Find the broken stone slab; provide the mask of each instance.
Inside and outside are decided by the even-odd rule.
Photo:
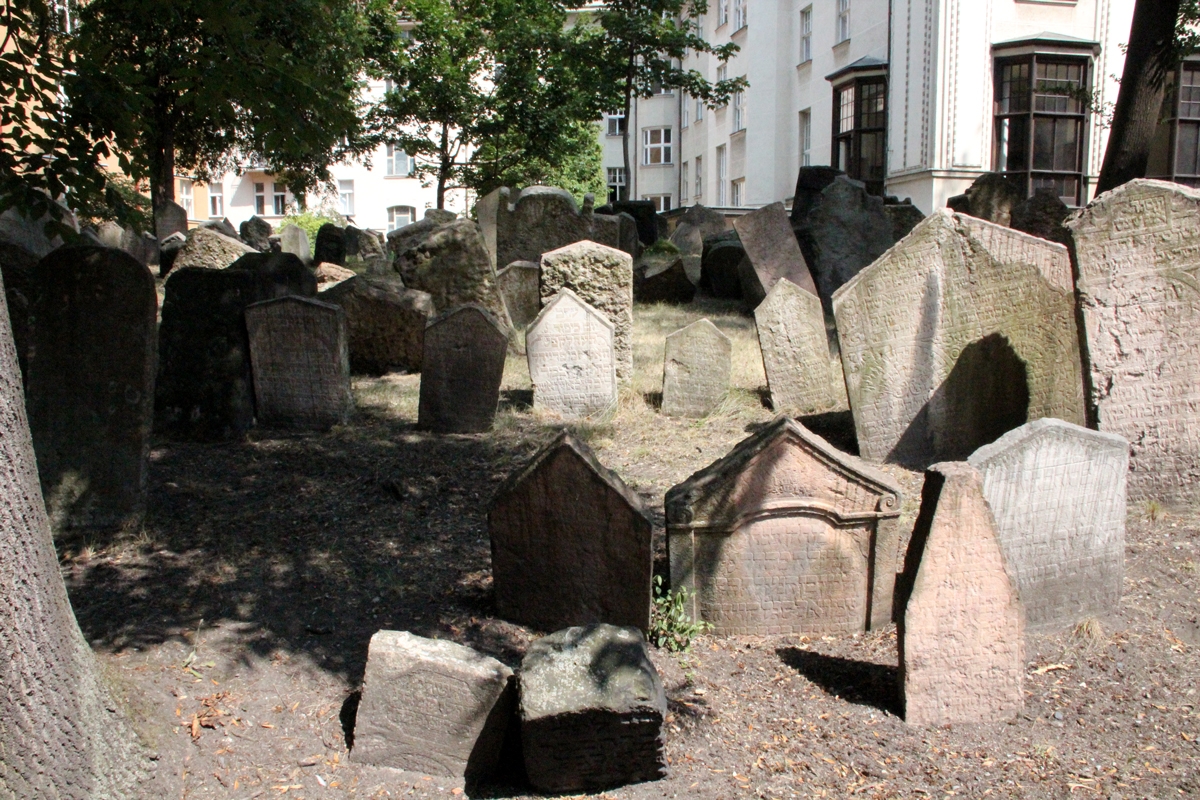
[[[967,461],[981,473],[984,494],[993,512],[1000,544],[1026,613],[1028,629],[1067,629],[1087,617],[1108,615],[1117,609],[1122,591],[1125,545],[1126,485],[1129,443],[1120,436],[1095,431],[1048,417],[1025,424],[974,452]]]
[[[893,203],[885,202],[884,210],[892,224],[892,238],[894,242],[898,242],[910,233],[919,223],[925,219],[925,215],[907,199],[903,202]]]
[[[357,374],[381,375],[393,370],[416,372],[421,370],[424,346],[424,332],[429,320],[437,314],[429,293],[406,288],[395,274],[391,276],[361,275],[347,279],[320,293],[319,299],[341,306],[346,311],[351,371]]]
[[[260,276],[266,295],[263,299],[295,295],[311,297],[317,294],[317,280],[314,271],[297,257],[286,253],[262,253],[253,251],[242,256],[230,265],[227,269],[248,271]]]
[[[617,381],[613,323],[602,313],[585,302],[569,289],[562,289],[545,307],[526,331],[526,352],[533,389],[534,409],[547,411],[566,419],[585,419],[606,413],[615,406],[617,399]]]
[[[183,246],[175,255],[171,268],[199,267],[211,269],[225,269],[243,255],[256,251],[236,238],[232,238],[215,229],[206,227],[198,227],[188,232]]]
[[[352,225],[347,225],[343,232],[347,262],[356,261],[368,262],[375,259],[386,258],[386,251],[382,237],[377,232],[367,229],[360,229]]]
[[[699,418],[706,416],[716,409],[728,394],[731,371],[732,341],[705,317],[667,336],[665,344],[662,407],[662,413],[668,416]]]
[[[1023,709],[1024,639],[1024,610],[1008,571],[993,517],[983,491],[981,474],[965,462],[946,462],[932,465],[926,473],[920,512],[905,560],[904,573],[897,578],[899,665],[898,679],[905,719],[909,724],[924,725],[994,722],[1013,718]]]
[[[658,240],[658,213],[654,202],[647,200],[631,200],[614,202],[595,209],[595,214],[618,215],[625,213],[635,220],[637,228],[637,234],[641,244],[647,247]]]
[[[626,784],[660,779],[667,774],[662,732],[667,706],[663,683],[649,657],[648,647],[640,629],[602,624],[561,630],[532,643],[519,670],[520,694],[519,716],[526,771],[531,784],[542,793],[591,792]]]
[[[1055,190],[1042,188],[1035,191],[1034,195],[1026,199],[1011,210],[1011,228],[1070,247],[1072,242],[1070,233],[1063,223],[1072,214],[1071,210],[1059,197]]]
[[[820,299],[784,278],[778,281],[765,298],[753,311],[772,407],[776,411],[802,416],[849,410],[841,361],[836,350],[831,350],[830,335]]]
[[[677,254],[656,254],[648,253],[643,255],[634,272],[633,294],[635,301],[649,303],[688,304],[695,297],[696,287],[689,277],[684,266],[684,256]]]
[[[261,252],[268,252],[272,249],[270,239],[274,231],[273,226],[266,220],[256,215],[241,223],[239,230],[241,239],[251,247]]]
[[[1011,226],[1011,216],[1013,208],[1025,201],[1027,197],[1022,177],[1001,173],[991,172],[980,175],[963,194],[950,197],[947,201],[947,207],[953,211],[1007,227]]]
[[[240,241],[239,233],[228,219],[223,217],[217,220],[210,220],[200,223],[199,227],[211,229],[216,231],[229,238]]]
[[[802,289],[817,294],[816,286],[782,203],[776,202],[736,218],[733,223],[748,257],[740,271],[743,297],[752,308],[758,305],[779,279],[787,278]]]
[[[513,672],[501,662],[454,642],[420,637],[407,632],[381,630],[371,637],[355,725],[351,758],[355,762],[459,779],[471,784],[490,776],[498,765],[505,732],[516,701]]]
[[[174,266],[174,260],[187,241],[185,236],[181,233],[173,233],[160,242],[159,265],[159,278],[165,277]]]
[[[539,278],[540,268],[537,263],[526,261],[516,261],[506,266],[497,273],[497,280],[511,320],[517,329],[524,330],[537,316],[541,308],[541,302],[539,292]]]
[[[495,419],[508,345],[508,334],[488,311],[478,306],[460,306],[434,318],[426,325],[419,399],[418,426],[440,433],[478,433],[490,430]]]
[[[821,202],[821,193],[839,176],[846,175],[842,171],[830,166],[804,166],[799,169],[794,192],[790,219],[794,226],[803,226],[812,210]]]

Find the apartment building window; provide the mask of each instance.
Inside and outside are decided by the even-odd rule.
[[[840,43],[850,40],[850,0],[837,0],[836,31],[835,43]]]
[[[628,196],[626,172],[624,167],[610,167],[606,169],[607,175],[608,201],[609,203],[627,200]]]
[[[348,216],[354,214],[354,184],[353,180],[338,180],[338,187],[341,213]]]
[[[222,183],[210,183],[208,187],[209,199],[209,214],[210,218],[220,218],[224,217],[223,187]]]
[[[1200,186],[1200,61],[1184,61],[1174,73],[1167,75],[1167,89],[1162,109],[1162,119],[1152,144],[1146,177],[1156,177],[1192,186]]]
[[[729,21],[730,0],[718,0],[718,27],[727,24]]]
[[[265,184],[260,182],[254,182],[254,202],[255,214],[262,216],[266,216],[266,207]]]
[[[746,115],[745,96],[743,91],[734,92],[733,99],[732,132],[736,133],[745,130],[746,124]]]
[[[800,166],[811,166],[812,121],[811,110],[807,109],[799,113],[800,164]]]
[[[273,208],[275,216],[281,216],[285,215],[287,211],[286,192],[286,185],[278,183],[273,183]]]
[[[606,115],[607,119],[607,136],[619,136],[624,134],[626,130],[626,118],[623,110],[619,111],[610,112]]]
[[[885,168],[886,106],[886,80],[881,77],[860,78],[834,89],[834,136],[832,158],[834,167],[844,170],[850,177],[863,181],[872,194],[882,194]]]
[[[641,199],[652,201],[654,204],[656,212],[663,213],[671,210],[672,206],[672,197],[669,193],[664,195],[643,195]]]
[[[734,24],[734,28],[735,32],[747,26],[748,24],[748,0],[733,0]]]
[[[812,19],[813,9],[811,5],[801,10],[800,15],[800,46],[799,63],[805,63],[812,60]]]
[[[1034,54],[1014,59],[999,59],[995,67],[994,136],[994,169],[1014,175],[1024,182],[1026,191],[1031,195],[1039,189],[1052,189],[1067,205],[1078,206],[1082,203],[1084,189],[1082,172],[1086,111],[1083,95],[1088,90],[1088,60]]]
[[[664,165],[673,163],[672,158],[672,128],[666,127],[664,128],[650,128],[643,130],[643,165]]]
[[[731,205],[735,207],[741,207],[744,202],[744,193],[745,179],[739,179],[731,182]]]
[[[688,97],[684,96],[683,101],[681,105],[682,109],[681,114],[681,129],[685,129],[689,127],[689,122],[690,102]]]
[[[716,149],[717,169],[717,206],[725,206],[727,202],[726,180],[727,176],[727,152],[726,148],[723,144]]]
[[[703,120],[704,108],[704,101],[698,97],[695,102],[695,122],[699,123]]]
[[[413,174],[415,167],[415,160],[404,151],[389,143],[386,147],[386,175],[407,177]]]
[[[390,231],[398,229],[408,225],[415,221],[416,213],[416,209],[411,206],[394,206],[388,208],[388,230]]]
[[[717,68],[716,74],[717,82],[719,83],[728,79],[728,72],[726,64],[720,64]]]
[[[703,191],[703,176],[702,157],[698,155],[695,160],[694,182],[695,188],[695,197],[698,199],[702,197]]]
[[[681,172],[681,205],[686,205],[690,197],[689,188],[689,163],[685,161],[682,165]]]
[[[193,184],[191,180],[184,179],[180,179],[179,183],[180,195],[179,204],[185,209],[187,218],[192,219],[194,215]]]

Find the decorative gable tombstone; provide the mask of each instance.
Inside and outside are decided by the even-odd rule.
[[[533,404],[535,409],[550,411],[566,419],[584,419],[606,412],[616,404],[617,384],[613,341],[614,327],[611,321],[568,289],[562,289],[546,306],[526,331],[526,347],[529,370],[533,386]]]
[[[487,513],[498,616],[541,630],[551,631],[570,626],[598,622],[637,627],[645,631],[649,624],[652,570],[651,521],[642,501],[614,472],[602,467],[586,444],[564,431],[500,486]]]
[[[289,296],[249,305],[245,311],[254,383],[257,419],[262,425],[322,430],[347,422],[353,410],[345,314],[339,306],[308,298]]]
[[[835,293],[833,301],[848,396],[862,456],[871,461],[887,461],[920,469],[937,460],[961,459],[1031,418],[1053,417],[1084,424],[1083,392],[1070,263],[1066,247],[963,215],[942,211],[930,216],[901,241]]]
[[[662,413],[668,416],[689,417],[704,417],[713,411],[727,395],[731,373],[732,341],[706,318],[666,336],[664,363]]]
[[[776,412],[785,412],[800,416],[849,410],[841,362],[836,353],[831,353],[830,339],[820,299],[784,278],[779,280],[753,312],[772,406]]]
[[[672,590],[688,589],[690,616],[713,623],[718,634],[828,634],[861,631],[887,624],[892,618],[892,591],[897,559],[900,488],[890,477],[841,452],[794,421],[781,416],[763,430],[738,444],[729,454],[668,491],[665,502]]]
[[[1078,288],[1089,357],[1091,397],[1100,430],[1121,435],[1132,443],[1128,495],[1135,501],[1149,500],[1190,506],[1200,499],[1200,349],[1196,345],[1196,333],[1200,325],[1200,191],[1173,183],[1136,179],[1100,196],[1066,224],[1074,236],[1079,271]]]
[[[748,258],[739,265],[743,297],[752,308],[758,305],[781,278],[787,278],[799,287],[816,295],[816,287],[782,203],[776,202],[736,218],[733,223]]]
[[[151,272],[122,250],[90,246],[61,247],[42,259],[31,273],[35,299],[31,311],[31,342],[26,403],[47,510],[55,529],[131,530],[140,524],[144,508],[154,396],[157,297]]]
[[[443,433],[476,433],[490,430],[496,414],[508,345],[507,333],[486,310],[477,306],[461,306],[435,318],[427,325],[424,336],[424,353],[420,387],[418,421],[420,427]]]
[[[982,474],[983,492],[992,510],[1002,550],[1025,609],[1029,628],[1069,627],[1085,617],[1113,612],[1121,598],[1125,545],[1126,483],[1129,444],[1122,437],[1086,429],[1057,419],[1041,419],[1019,427],[971,455],[968,462]]]

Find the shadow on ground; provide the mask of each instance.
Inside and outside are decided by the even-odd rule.
[[[861,705],[871,706],[888,713],[901,716],[901,709],[897,676],[897,667],[847,659],[789,647],[777,649],[776,653],[784,663],[827,692],[844,700]]]

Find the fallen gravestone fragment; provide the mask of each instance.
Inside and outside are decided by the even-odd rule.
[[[395,276],[360,275],[343,281],[320,293],[319,299],[342,307],[346,311],[351,372],[378,375],[395,370],[414,372],[420,371],[423,357],[425,327],[436,311],[429,293],[409,289]]]
[[[508,335],[492,315],[479,306],[459,306],[431,320],[425,329],[418,416],[418,426],[441,433],[478,433],[490,430],[495,417],[508,346]]]
[[[602,414],[614,407],[617,399],[613,324],[608,318],[582,300],[569,289],[562,289],[543,309],[526,331],[526,350],[533,391],[533,408],[551,412],[565,419],[584,419]]]
[[[786,412],[795,416],[819,414],[849,409],[840,357],[836,351],[831,351],[831,339],[837,339],[828,332],[821,301],[785,278],[779,280],[754,311],[755,322],[772,408],[777,412]]]
[[[458,643],[415,636],[411,633],[382,630],[371,637],[354,731],[354,745],[350,757],[356,762],[463,780],[469,785],[489,776],[497,767],[505,731],[515,705],[513,673],[506,665]]]
[[[532,786],[539,791],[550,793],[592,792],[625,784],[659,779],[667,775],[662,733],[667,704],[662,681],[650,659],[648,648],[640,629],[602,624],[561,630],[532,643],[519,669],[520,696],[519,717],[526,772]]]
[[[677,254],[645,253],[642,257],[634,271],[633,296],[636,301],[646,303],[688,304],[695,297],[696,286],[688,276],[684,264],[684,256]]]
[[[176,253],[172,263],[172,270],[188,267],[199,267],[211,269],[225,269],[243,255],[256,251],[236,238],[232,238],[215,229],[206,227],[198,227],[188,232],[183,247]]]
[[[518,329],[523,330],[535,319],[541,308],[539,292],[539,264],[527,261],[516,261],[506,266],[497,273],[497,280],[513,325]]]
[[[256,215],[243,222],[239,227],[241,239],[251,247],[261,252],[267,252],[271,250],[270,238],[275,231],[267,220]]]
[[[497,613],[503,618],[541,630],[598,622],[648,629],[651,594],[651,521],[642,501],[615,473],[601,466],[587,445],[565,431],[501,484],[487,512]]]
[[[751,308],[758,306],[780,278],[787,278],[799,287],[816,295],[817,289],[782,203],[776,202],[736,218],[733,223],[748,257],[740,266],[740,275],[743,297]]]
[[[663,382],[662,413],[668,416],[689,417],[704,417],[711,413],[727,396],[732,367],[732,341],[705,317],[667,336],[665,346]]]

